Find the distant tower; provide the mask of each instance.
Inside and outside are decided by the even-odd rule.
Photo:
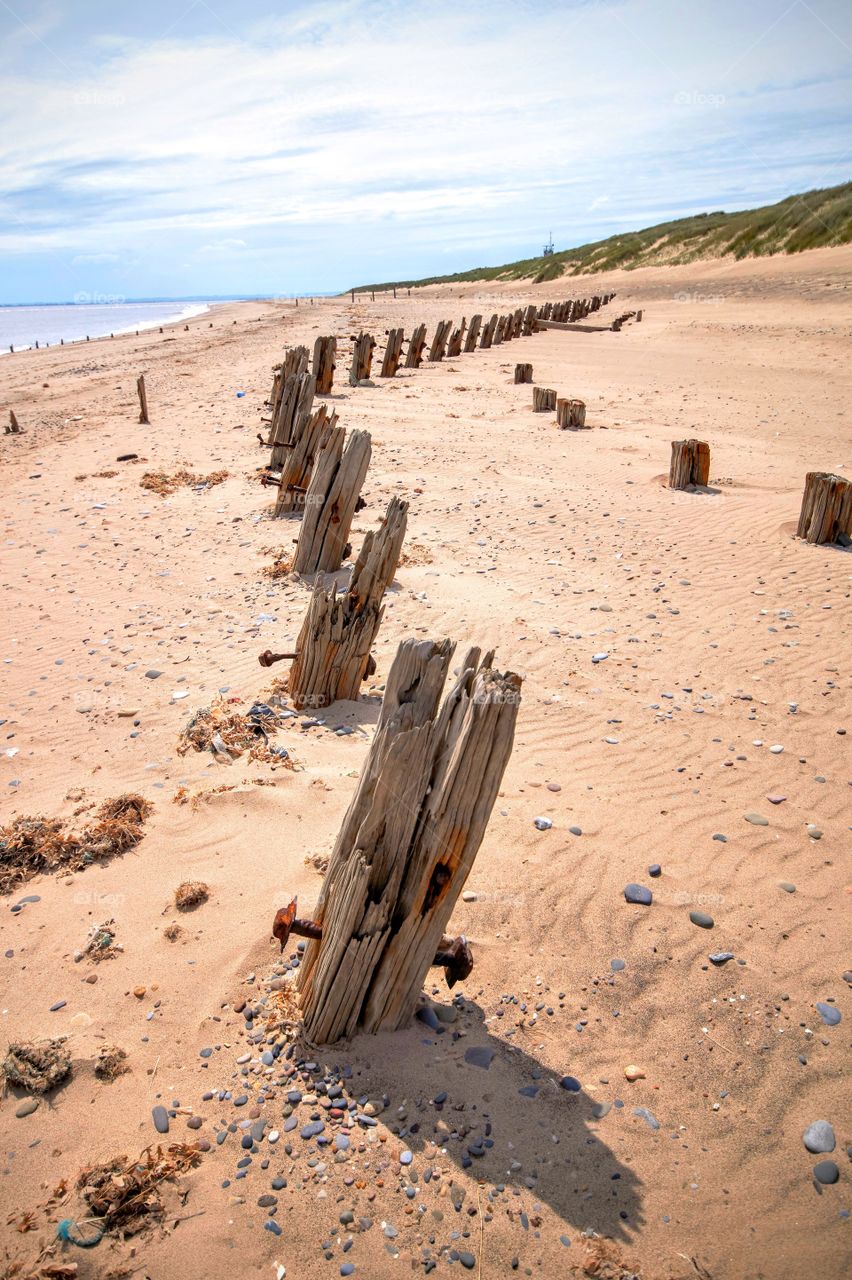
[[[555,253],[552,232],[549,233],[549,240],[543,247],[542,256],[551,256]]]

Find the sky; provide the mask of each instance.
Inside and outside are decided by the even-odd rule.
[[[276,0],[0,0],[0,303],[226,295],[284,296],[342,290],[353,284],[421,277],[537,255],[551,232],[559,249],[704,210],[739,210],[852,177],[852,3],[838,0],[445,0]]]

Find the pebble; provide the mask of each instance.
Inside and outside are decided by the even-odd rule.
[[[340,1265],[340,1275],[344,1277],[351,1276],[355,1271],[355,1264],[350,1262],[346,1262]]]
[[[753,825],[764,826],[769,826],[768,819],[764,816],[754,811],[750,811],[744,815],[745,820]]]
[[[648,888],[634,883],[630,883],[625,887],[624,892],[625,900],[629,903],[644,905],[651,905],[652,901],[652,892]]]
[[[187,1122],[187,1127],[191,1129],[196,1130],[201,1127],[203,1122],[201,1116],[194,1115],[189,1118]]]
[[[152,1119],[157,1132],[164,1134],[169,1133],[169,1117],[166,1108],[161,1105],[157,1105],[152,1110]]]
[[[442,1029],[440,1021],[431,1005],[423,1005],[416,1010],[416,1017],[434,1031]]]
[[[633,1082],[645,1078],[645,1074],[643,1070],[634,1064],[630,1064],[624,1068],[624,1076],[628,1081]]]
[[[796,893],[796,886],[789,882],[779,882],[779,888],[788,893]]]
[[[465,902],[473,902],[477,901],[477,895],[474,891],[470,890],[465,890],[462,894],[462,900]]]
[[[660,1124],[651,1111],[643,1107],[638,1107],[634,1109],[634,1115],[644,1119],[651,1129],[655,1131],[660,1129]]]
[[[494,1056],[495,1051],[485,1046],[472,1046],[465,1050],[464,1058],[465,1062],[471,1065],[475,1065],[484,1069],[488,1069]]]
[[[689,916],[692,923],[699,927],[707,929],[714,927],[714,919],[709,914],[697,911],[690,911]]]
[[[20,1103],[15,1112],[16,1118],[24,1118],[37,1110],[39,1105],[39,1100],[34,1098],[29,1098]]]
[[[562,1088],[570,1092],[579,1092],[581,1089],[581,1084],[575,1077],[568,1075],[561,1077],[560,1084]]]
[[[662,871],[661,865],[656,863],[650,865],[648,868],[648,873],[652,878],[656,878],[660,876]]]
[[[467,1251],[459,1251],[459,1260],[466,1269],[471,1270],[476,1266],[476,1260],[474,1254]]]
[[[803,1141],[806,1148],[811,1153],[818,1154],[831,1153],[835,1148],[836,1142],[835,1133],[832,1125],[824,1120],[817,1120],[807,1127],[803,1135]]]
[[[708,955],[710,962],[717,966],[722,965],[735,958],[733,952],[719,952]]]
[[[816,1002],[816,1008],[824,1024],[830,1026],[840,1024],[842,1017],[840,1010],[824,1002]]]
[[[783,753],[784,749],[783,745],[775,744],[770,747],[769,749],[772,754],[779,754]]]
[[[626,962],[621,959],[611,959],[610,964],[613,972],[619,972],[624,970],[626,966]]]
[[[541,816],[534,818],[534,825],[539,830],[547,830],[551,828],[553,824],[551,819]]]
[[[829,1160],[818,1162],[813,1171],[814,1176],[819,1183],[826,1185],[831,1185],[835,1183],[839,1180],[839,1169],[836,1163]]]
[[[49,1007],[49,1011],[52,1012],[58,1011],[67,1006],[67,1000],[61,1000],[56,1002]]]
[[[405,1150],[399,1155],[400,1163],[405,1166],[412,1164],[413,1156],[410,1150]]]
[[[596,664],[608,659],[610,653],[606,652],[603,652],[592,655],[592,662]]]
[[[822,830],[812,824],[808,824],[807,829],[808,834],[811,839],[818,840],[822,838],[823,834]]]
[[[573,825],[568,828],[570,834],[577,836],[582,836],[582,830],[579,826]]]
[[[767,796],[768,802],[774,805],[778,805],[784,802],[788,798],[784,795],[775,794]]]

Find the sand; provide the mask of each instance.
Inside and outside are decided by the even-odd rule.
[[[336,1276],[347,1261],[362,1278],[421,1273],[424,1246],[448,1273],[448,1248],[473,1254],[476,1276],[596,1274],[659,1277],[839,1277],[849,1265],[849,1112],[841,1076],[848,1021],[848,947],[850,555],[793,538],[806,470],[852,471],[849,424],[852,251],[843,248],[763,261],[703,263],[533,285],[434,287],[407,296],[230,305],[166,331],[0,358],[0,411],[14,408],[25,434],[0,437],[4,499],[0,716],[3,816],[58,815],[82,824],[102,800],[131,790],[153,803],[142,842],[120,858],[70,875],[39,875],[2,900],[2,1042],[68,1035],[73,1077],[21,1119],[21,1090],[2,1098],[2,1219],[6,1259],[32,1262],[80,1206],[73,1194],[46,1212],[49,1193],[88,1165],[157,1142],[151,1108],[181,1102],[166,1142],[202,1139],[239,1115],[204,1090],[233,1088],[246,1025],[232,1005],[254,998],[277,958],[271,918],[295,894],[308,915],[322,882],[310,859],[328,853],[366,754],[396,644],[410,635],[497,647],[498,664],[525,677],[514,753],[454,928],[469,935],[477,961],[446,1035],[422,1026],[318,1052],[317,1063],[351,1067],[353,1096],[389,1097],[368,1150],[311,1177],[298,1136],[293,1159],[263,1143],[270,1165],[236,1182],[237,1134],[166,1194],[169,1218],[132,1240],[54,1250],[84,1277],[117,1274]],[[363,699],[330,707],[316,728],[295,720],[276,736],[296,767],[176,751],[186,720],[222,692],[244,709],[271,687],[256,655],[293,646],[308,600],[306,583],[263,575],[277,548],[291,551],[297,525],[268,519],[274,492],[258,485],[260,415],[283,347],[324,334],[385,330],[614,288],[619,294],[605,315],[643,306],[645,319],[618,334],[549,332],[351,389],[340,356],[333,399],[342,426],[372,431],[374,453],[352,542],[377,523],[394,493],[411,501],[408,534]],[[511,376],[516,361],[532,361],[536,383],[586,400],[589,431],[560,433]],[[711,442],[711,495],[668,491],[670,441],[690,434]],[[834,1124],[841,1181],[817,1190],[801,1134],[817,1118]],[[143,472],[229,473],[221,484],[162,497],[139,486]],[[74,960],[94,927],[111,918],[122,951],[98,964]],[[123,1046],[130,1070],[111,1084],[95,1079],[91,1063],[103,1044]],[[345,1254],[331,1236],[346,1209],[375,1220]],[[206,882],[210,899],[188,914],[175,911],[173,892],[186,879]],[[280,1173],[276,1237],[256,1201]],[[152,425],[138,425],[135,378],[145,371]],[[464,1169],[465,1146],[488,1125],[493,1146]],[[629,881],[653,888],[652,907],[628,905],[622,893]],[[613,1241],[611,1270],[582,1270],[603,1247],[589,1232]],[[406,1147],[419,1182],[408,1200],[397,1161]],[[463,1060],[476,1044],[497,1050],[488,1071]],[[815,1002],[834,1001],[845,1021],[824,1026]],[[262,1111],[281,1126],[282,1090]],[[710,913],[714,929],[695,927],[689,911]],[[736,958],[716,968],[707,956],[726,950]],[[436,1000],[452,1000],[436,970]]]

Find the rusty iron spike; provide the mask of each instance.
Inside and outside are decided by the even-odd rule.
[[[273,653],[269,648],[260,654],[258,658],[259,664],[264,667],[269,667],[279,661],[288,659],[292,660],[296,659],[299,655],[298,653]]]
[[[454,938],[444,937],[432,963],[436,967],[444,968],[447,985],[452,989],[457,982],[465,980],[472,972],[474,961],[468,941],[463,934]],[[313,920],[301,919],[296,916],[297,902],[295,897],[287,906],[278,910],[274,918],[272,934],[279,942],[282,953],[291,933],[320,941],[323,933],[322,924]]]

